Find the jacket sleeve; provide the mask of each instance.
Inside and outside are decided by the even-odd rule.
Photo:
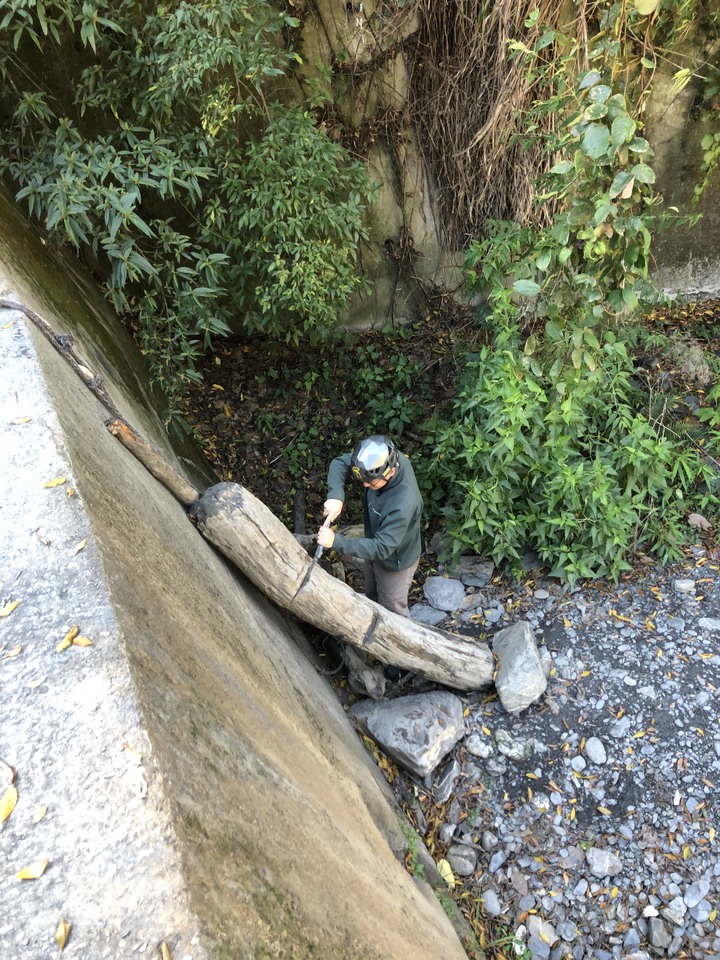
[[[352,454],[348,453],[332,460],[328,472],[327,482],[328,488],[328,495],[327,499],[336,499],[344,502],[346,498],[344,489],[346,480],[350,470]]]
[[[333,544],[333,549],[341,553],[361,559],[373,560],[385,560],[396,551],[403,541],[410,523],[410,517],[404,514],[402,510],[397,509],[391,511],[384,519],[373,538],[357,538],[336,534]]]

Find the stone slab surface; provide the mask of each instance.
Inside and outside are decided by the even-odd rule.
[[[56,955],[55,933],[61,919],[72,925],[64,957],[115,958],[155,950],[165,941],[176,956],[202,960],[206,955],[198,941],[198,925],[188,909],[176,841],[124,653],[122,635],[106,590],[101,562],[53,407],[41,378],[28,332],[20,315],[3,311],[0,317],[0,456],[5,494],[0,501],[0,608],[19,600],[19,605],[0,621],[0,667],[2,688],[0,759],[16,769],[17,806],[0,830],[0,940],[2,957],[33,960]],[[17,880],[18,871],[44,858],[50,862],[37,880]],[[75,625],[93,646],[56,647]]]

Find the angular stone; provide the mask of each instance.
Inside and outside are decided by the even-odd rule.
[[[492,646],[499,663],[495,681],[496,690],[504,708],[511,714],[519,713],[535,701],[545,692],[547,684],[537,646],[530,624],[525,621],[521,621],[500,631],[493,637]]]
[[[366,701],[354,704],[349,711],[350,716],[357,720],[367,734],[381,746],[383,750],[401,766],[420,776],[426,776],[431,773],[465,733],[462,701],[456,695],[443,691],[436,691],[372,703]]]
[[[454,844],[447,852],[446,858],[451,868],[456,875],[463,877],[469,877],[474,873],[477,865],[477,853],[473,848],[462,844]]]
[[[410,617],[416,622],[429,626],[437,626],[448,617],[445,610],[440,610],[428,604],[420,602],[413,605],[409,608]]]
[[[486,759],[491,756],[493,750],[492,745],[478,734],[474,733],[467,738],[464,743],[465,747],[469,753],[482,759]]]
[[[497,731],[496,738],[497,747],[499,752],[510,759],[520,761],[529,756],[532,750],[529,744],[514,739],[507,731],[501,729]]]
[[[696,906],[708,893],[710,889],[710,885],[708,881],[704,880],[700,880],[689,884],[684,895],[684,903],[689,908]]]
[[[502,906],[498,897],[494,890],[486,890],[481,896],[485,913],[491,916],[499,916],[502,912]]]
[[[555,930],[551,924],[537,915],[533,914],[527,918],[527,925],[528,931],[531,937],[537,937],[549,946],[553,946],[559,939]]]
[[[656,948],[664,950],[670,945],[672,938],[664,921],[657,917],[651,917],[648,923],[648,938],[651,945]]]
[[[492,874],[501,868],[507,859],[509,853],[505,850],[501,850],[495,853],[494,853],[490,860],[488,867],[488,872]]]
[[[607,850],[595,847],[590,847],[586,852],[586,858],[591,874],[599,879],[608,876],[612,877],[621,872],[622,868],[622,863],[616,855]]]
[[[432,606],[441,611],[451,612],[461,609],[465,601],[465,588],[459,580],[435,576],[426,579],[423,585],[423,592],[426,599]]]
[[[496,835],[487,830],[482,833],[481,844],[484,850],[488,852],[495,848],[499,841]]]
[[[708,920],[712,912],[713,906],[706,900],[704,899],[690,908],[690,915],[697,923],[703,923]]]
[[[695,582],[690,579],[677,579],[673,581],[673,586],[676,592],[680,594],[691,594],[695,593]]]

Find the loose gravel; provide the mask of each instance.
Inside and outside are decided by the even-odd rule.
[[[617,584],[588,583],[571,590],[538,574],[520,583],[486,575],[477,586],[466,586],[466,612],[444,620],[443,627],[491,639],[494,633],[519,619],[530,622],[549,672],[546,694],[516,717],[505,712],[495,692],[464,695],[467,733],[434,773],[421,781],[403,772],[393,783],[436,859],[446,858],[459,885],[481,900],[488,921],[516,934],[517,954],[545,960],[640,960],[644,957],[720,957],[717,910],[720,881],[717,828],[720,779],[720,729],[718,722],[720,678],[720,562],[717,552],[700,544],[688,549],[686,562],[671,570],[651,567]],[[389,687],[388,695],[396,696],[431,688],[426,681],[407,676]]]

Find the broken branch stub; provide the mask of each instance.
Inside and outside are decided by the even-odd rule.
[[[208,489],[190,510],[200,532],[274,602],[303,620],[387,663],[393,664],[453,688],[467,690],[489,686],[492,682],[494,663],[487,645],[430,628],[390,612],[351,589],[316,566],[306,584],[300,588],[311,561],[296,539],[263,503],[239,484],[221,483]]]

